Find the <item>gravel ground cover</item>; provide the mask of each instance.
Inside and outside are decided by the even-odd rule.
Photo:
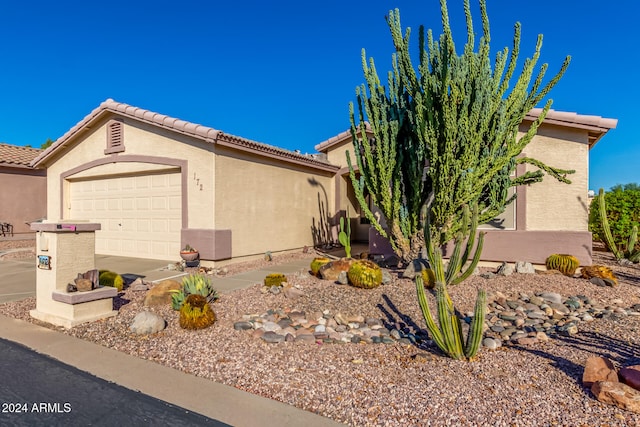
[[[474,362],[455,361],[443,356],[434,344],[426,342],[418,346],[405,344],[333,344],[300,342],[266,343],[249,331],[234,330],[233,324],[247,314],[259,314],[271,310],[342,313],[347,316],[359,315],[381,319],[385,323],[399,327],[410,323],[425,328],[413,282],[393,274],[393,282],[370,291],[321,280],[301,272],[288,276],[290,282],[304,292],[297,300],[262,292],[259,283],[248,289],[226,293],[212,306],[219,320],[210,328],[199,331],[183,331],[178,324],[178,314],[169,307],[151,309],[165,318],[169,326],[162,332],[149,336],[135,336],[128,328],[137,313],[148,309],[143,306],[144,293],[127,289],[118,297],[119,314],[115,318],[79,326],[64,332],[123,352],[304,409],[352,426],[439,426],[444,425],[541,426],[550,425],[583,426],[640,426],[640,415],[598,402],[581,383],[584,364],[589,355],[608,356],[618,366],[640,364],[640,318],[616,313],[605,318],[579,324],[579,334],[572,336],[552,335],[550,340],[529,345],[506,345],[495,350],[482,349]],[[478,288],[486,289],[490,296],[499,293],[515,297],[523,293],[555,292],[565,296],[584,295],[603,306],[624,308],[640,303],[640,276],[638,266],[619,266],[608,253],[596,252],[594,263],[609,265],[620,279],[618,287],[599,287],[584,279],[544,274],[516,274],[488,279],[476,275],[449,290],[455,305],[463,312],[472,310]],[[262,260],[227,266],[230,274],[281,263],[297,258],[312,258],[313,254],[299,253],[277,256],[270,262]],[[47,326],[29,317],[28,311],[35,306],[35,299],[0,305],[0,313]]]
[[[4,240],[0,241],[0,260],[13,260],[34,259],[35,255],[35,248],[36,244],[35,240],[15,240]]]

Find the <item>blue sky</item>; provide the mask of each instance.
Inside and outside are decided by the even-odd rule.
[[[390,9],[399,8],[403,25],[414,28],[413,48],[417,49],[417,30],[420,23],[440,35],[441,25],[438,0],[350,1],[240,1],[236,2],[198,1],[38,1],[5,2],[0,12],[0,142],[38,147],[48,138],[55,140],[107,98],[223,130],[228,133],[286,148],[314,152],[314,145],[349,128],[348,104],[355,99],[355,87],[362,83],[361,48],[374,57],[379,72],[385,76],[391,65],[392,42],[384,18]],[[639,70],[637,19],[640,14],[640,3],[630,0],[603,1],[589,0],[521,1],[487,0],[492,34],[492,53],[512,44],[514,22],[522,22],[521,61],[532,54],[538,33],[545,34],[541,61],[550,63],[549,76],[559,68],[566,54],[573,57],[569,70],[551,94],[554,109],[619,119],[618,127],[605,136],[591,152],[590,189],[609,188],[617,183],[640,182],[640,145],[634,129],[640,114],[640,85],[635,81]],[[460,48],[466,36],[461,0],[448,0],[454,34]],[[481,32],[477,1],[471,0],[477,32]]]

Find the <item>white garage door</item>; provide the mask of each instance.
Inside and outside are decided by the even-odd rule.
[[[72,182],[70,186],[70,219],[87,220],[101,224],[101,230],[96,232],[96,253],[101,254],[165,260],[177,259],[180,249],[181,211],[181,178],[179,173],[128,176]]]

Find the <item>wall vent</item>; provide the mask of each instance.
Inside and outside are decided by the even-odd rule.
[[[105,150],[105,154],[110,154],[117,153],[125,151],[124,140],[124,128],[122,120],[112,120],[107,123],[107,145]]]

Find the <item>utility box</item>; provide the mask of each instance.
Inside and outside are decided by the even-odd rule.
[[[31,230],[36,231],[36,309],[29,312],[32,317],[42,321],[67,328],[83,323],[114,316],[118,313],[113,310],[113,298],[118,295],[115,287],[99,287],[83,292],[68,292],[67,285],[73,283],[77,275],[95,269],[95,231],[101,228],[100,224],[77,222],[44,222],[31,224]]]

